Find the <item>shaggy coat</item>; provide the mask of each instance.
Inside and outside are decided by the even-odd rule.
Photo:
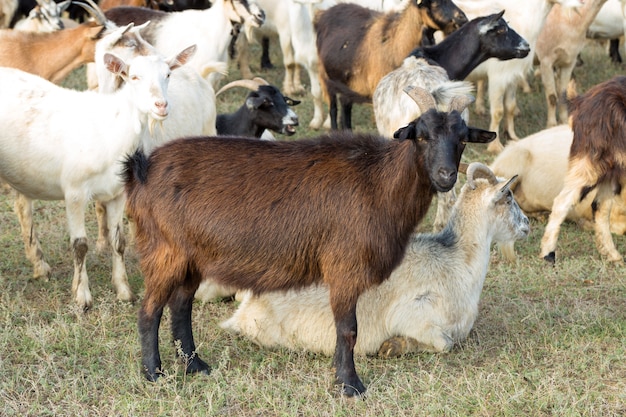
[[[201,137],[176,140],[156,149],[148,159],[140,152],[126,162],[125,179],[128,196],[127,213],[136,223],[136,244],[147,290],[138,316],[144,369],[148,378],[154,381],[162,370],[158,346],[158,329],[164,306],[168,304],[172,313],[172,332],[175,340],[181,340],[182,351],[192,359],[187,365],[187,372],[209,372],[209,366],[196,355],[191,326],[191,309],[194,294],[203,278],[211,278],[222,284],[249,289],[256,293],[297,288],[320,282],[328,283],[337,332],[337,347],[334,359],[337,379],[348,396],[357,395],[366,391],[354,368],[353,349],[356,339],[356,301],[363,291],[384,281],[401,260],[410,236],[427,211],[435,191],[448,191],[455,184],[459,162],[466,142],[488,142],[495,137],[494,133],[467,127],[457,110],[445,114],[430,109],[421,117],[397,132],[398,141],[371,135],[331,134],[314,139],[285,142],[238,138]]]
[[[617,76],[591,88],[584,94],[572,99],[570,121],[573,132],[573,138],[569,158],[569,165],[563,188],[554,201],[551,214],[541,242],[541,256],[551,263],[555,263],[555,252],[560,226],[566,217],[571,207],[582,199],[593,189],[597,189],[596,200],[598,209],[594,214],[596,242],[599,252],[613,262],[623,263],[623,258],[616,248],[611,235],[609,221],[612,199],[620,193],[626,182],[626,76]]]

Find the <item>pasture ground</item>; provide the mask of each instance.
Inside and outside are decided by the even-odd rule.
[[[515,266],[503,261],[495,249],[483,292],[479,317],[468,340],[448,354],[411,354],[397,359],[357,358],[357,370],[369,390],[366,400],[348,400],[337,396],[332,385],[331,359],[320,355],[283,350],[269,351],[222,331],[217,325],[237,308],[233,301],[194,305],[194,328],[199,354],[214,367],[210,376],[185,376],[170,341],[167,311],[162,330],[161,352],[167,376],[154,383],[147,383],[140,374],[140,353],[136,325],[138,305],[116,301],[110,282],[110,257],[90,251],[87,264],[95,306],[85,314],[75,307],[70,293],[72,266],[63,203],[37,201],[35,216],[46,257],[54,272],[48,282],[31,279],[32,269],[24,254],[17,221],[12,211],[13,193],[6,189],[0,193],[0,403],[0,416],[353,416],[626,416],[626,269],[605,263],[596,251],[592,234],[567,223],[560,234],[556,268],[537,258],[545,221],[532,220],[530,238],[516,245],[521,258]],[[584,65],[574,70],[580,92],[625,70],[623,65],[612,65],[602,47],[590,46],[583,52]],[[540,80],[531,77],[532,94],[518,93],[521,114],[516,120],[520,138],[544,128],[545,104]],[[132,289],[141,296],[144,287],[132,245],[127,250],[127,265]],[[375,131],[370,106],[355,106],[354,120],[359,130]],[[309,95],[297,109],[302,124],[295,139],[316,134],[307,128],[312,113]],[[219,99],[219,112],[238,107],[247,91],[234,89]],[[485,153],[485,145],[468,145],[463,160],[490,162],[493,157]],[[282,69],[258,73],[275,84],[282,85]],[[67,86],[84,88],[84,74],[79,70],[66,81]],[[95,219],[93,208],[87,217],[91,242],[94,247]],[[472,125],[488,128],[488,118],[471,115]],[[625,239],[616,236],[617,249],[626,254]],[[236,79],[239,73],[234,65],[228,80]],[[431,216],[420,227],[430,231]],[[281,64],[273,44],[274,64]]]

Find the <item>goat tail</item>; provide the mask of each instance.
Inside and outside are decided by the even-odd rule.
[[[134,154],[128,155],[124,162],[123,167],[122,177],[126,187],[126,191],[130,194],[130,190],[138,183],[144,185],[147,181],[149,162],[148,158],[142,149],[137,149]]]

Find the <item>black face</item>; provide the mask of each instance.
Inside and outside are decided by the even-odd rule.
[[[275,86],[260,86],[256,92],[250,93],[247,100],[255,109],[255,123],[261,128],[268,129],[280,134],[284,134],[290,136],[296,133],[296,127],[299,123],[298,118],[294,111],[290,107],[290,105],[296,105],[300,103],[298,100],[294,100],[284,96]]]
[[[458,111],[442,112],[430,108],[417,119],[400,129],[394,134],[394,138],[415,140],[421,154],[424,158],[425,166],[434,189],[439,192],[449,191],[456,184],[459,163],[466,143],[486,143],[495,139],[496,133],[468,127]]]
[[[530,52],[530,46],[527,41],[511,28],[508,25],[502,17],[502,12],[493,16],[493,19],[487,20],[483,23],[484,27],[481,30],[486,30],[485,34],[481,38],[481,48],[488,56],[497,58],[500,60],[506,60],[526,57]]]
[[[428,9],[427,13],[430,19],[437,27],[432,29],[442,30],[447,35],[456,30],[468,22],[467,15],[450,0],[422,0],[418,5],[418,7]]]

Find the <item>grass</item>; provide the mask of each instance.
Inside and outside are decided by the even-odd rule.
[[[90,252],[87,260],[95,306],[86,314],[75,308],[70,291],[72,267],[63,203],[37,201],[35,214],[45,255],[54,272],[49,281],[32,280],[32,269],[24,255],[17,220],[12,212],[13,194],[5,189],[0,195],[0,245],[3,254],[0,267],[0,369],[0,416],[177,416],[200,415],[267,416],[553,416],[621,416],[626,414],[626,285],[623,268],[603,262],[595,247],[592,234],[569,224],[563,226],[559,241],[559,261],[553,268],[537,257],[545,221],[532,220],[530,238],[517,245],[520,260],[515,266],[504,262],[494,251],[481,302],[479,317],[468,340],[448,354],[412,354],[398,359],[356,358],[357,370],[369,389],[366,400],[351,400],[336,396],[328,357],[302,352],[265,350],[221,330],[217,324],[232,313],[237,305],[226,301],[194,306],[194,328],[199,354],[214,367],[210,376],[186,376],[175,356],[176,348],[170,341],[167,311],[161,337],[161,352],[167,376],[154,383],[147,383],[140,374],[140,353],[136,325],[137,304],[117,302],[110,283],[110,256]],[[623,71],[624,67],[611,64],[602,48],[595,46],[584,50],[585,65],[574,70],[580,92]],[[520,138],[544,128],[545,104],[539,80],[531,79],[532,94],[518,93],[521,114],[515,119]],[[141,295],[144,286],[132,246],[127,249],[127,265],[131,287]],[[297,138],[316,134],[306,128],[312,115],[311,99],[306,94],[297,110],[302,122]],[[374,131],[371,106],[355,106],[354,120],[359,130]],[[218,110],[222,112],[239,106],[246,91],[232,90],[219,99]],[[492,161],[482,145],[467,145],[464,161]],[[84,74],[78,70],[65,82],[69,87],[84,88]],[[88,232],[94,247],[95,217],[93,208],[88,212]],[[271,82],[281,85],[282,70],[260,73]],[[488,118],[471,115],[473,125],[488,128]],[[618,249],[625,254],[624,237],[615,237]],[[422,224],[422,230],[429,230],[432,215]],[[239,73],[234,67],[228,79],[236,79]]]

